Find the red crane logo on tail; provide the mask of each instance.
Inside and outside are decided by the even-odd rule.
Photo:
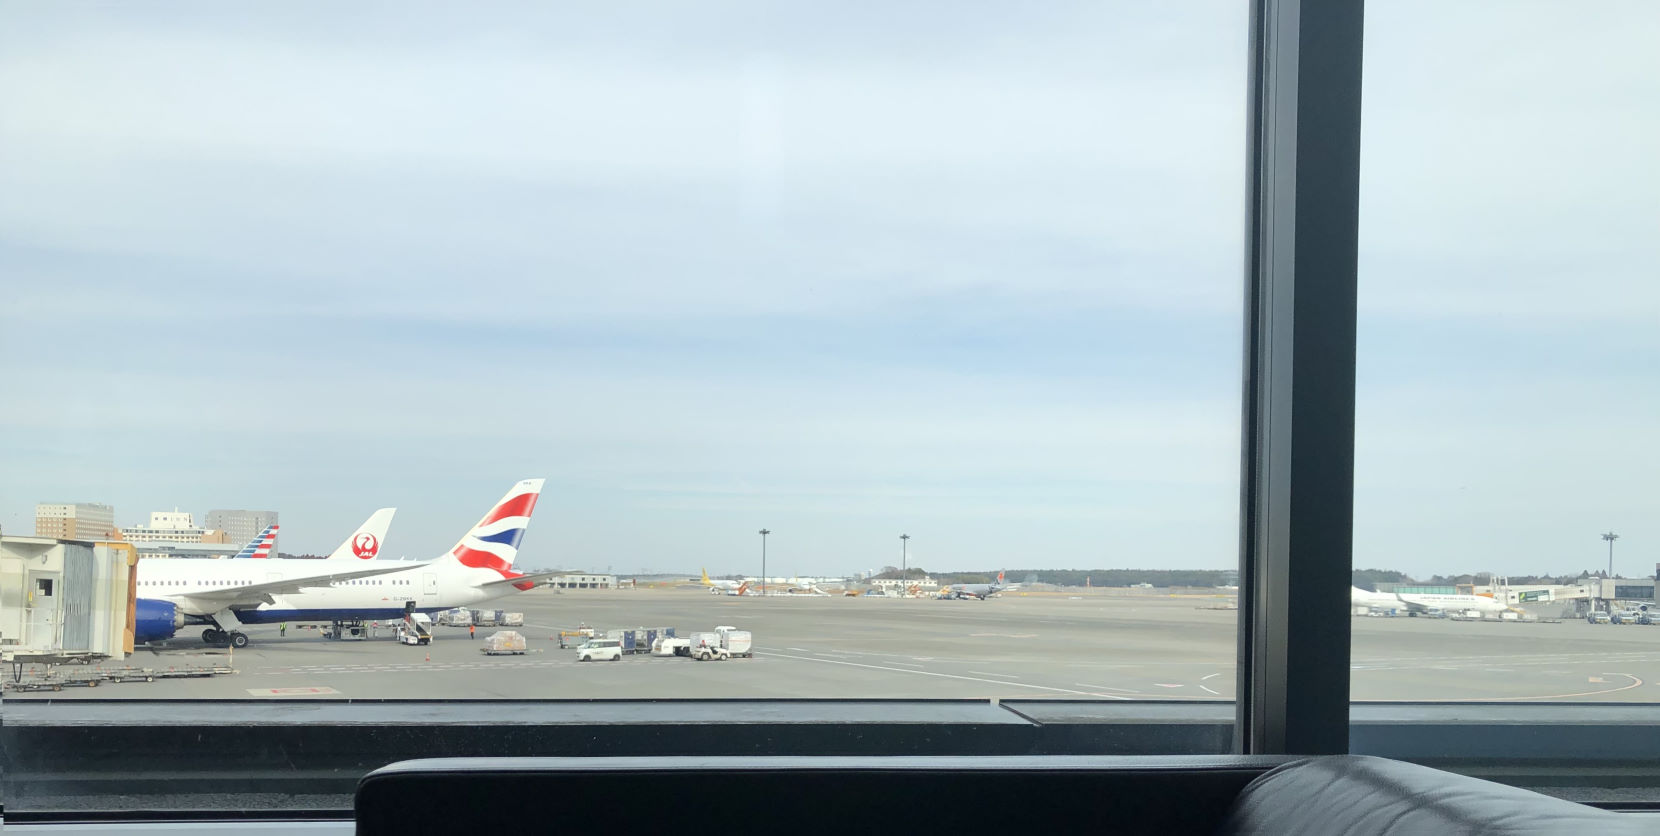
[[[354,554],[361,559],[370,559],[378,555],[379,544],[377,539],[373,534],[366,532],[361,532],[354,538],[352,546]]]

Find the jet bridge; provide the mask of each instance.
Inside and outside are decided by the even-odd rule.
[[[0,536],[0,661],[50,664],[124,658],[134,648],[134,578],[138,558],[132,544],[117,542],[93,542],[34,537]]]

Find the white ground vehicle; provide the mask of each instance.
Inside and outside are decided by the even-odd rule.
[[[426,613],[409,613],[397,626],[397,640],[401,643],[409,645],[429,645],[432,640],[432,620]]]
[[[748,658],[753,656],[752,649],[752,634],[748,631],[742,631],[730,626],[716,626],[716,632],[720,637],[720,646],[728,652],[731,656]]]
[[[1610,615],[1604,611],[1597,610],[1587,613],[1586,617],[1588,622],[1594,624],[1604,624],[1611,623]]]
[[[730,659],[731,653],[721,643],[721,637],[719,633],[713,632],[701,632],[690,635],[690,655],[695,659],[701,661],[718,660],[722,661]]]
[[[579,662],[603,661],[619,661],[622,657],[621,641],[617,639],[592,639],[577,647]]]
[[[661,636],[652,643],[651,656],[690,656],[691,642],[690,638]]]

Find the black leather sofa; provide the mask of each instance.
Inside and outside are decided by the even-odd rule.
[[[1516,788],[1386,759],[1356,756],[1307,757],[1102,757],[912,758],[818,757],[433,759],[392,764],[363,777],[354,800],[359,834],[454,834],[607,833],[640,834],[907,834],[949,832],[1227,834],[1585,834],[1589,836],[1660,833],[1660,818],[1604,811]]]

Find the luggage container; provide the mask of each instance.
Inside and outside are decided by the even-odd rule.
[[[485,655],[523,655],[526,651],[527,644],[523,635],[515,631],[506,630],[495,632],[486,638],[484,644],[480,649]]]
[[[720,637],[720,645],[733,656],[747,658],[752,657],[752,634],[748,631],[739,630],[729,626],[717,627],[717,633]]]
[[[502,626],[523,626],[524,622],[524,614],[521,612],[505,612],[501,620]]]

